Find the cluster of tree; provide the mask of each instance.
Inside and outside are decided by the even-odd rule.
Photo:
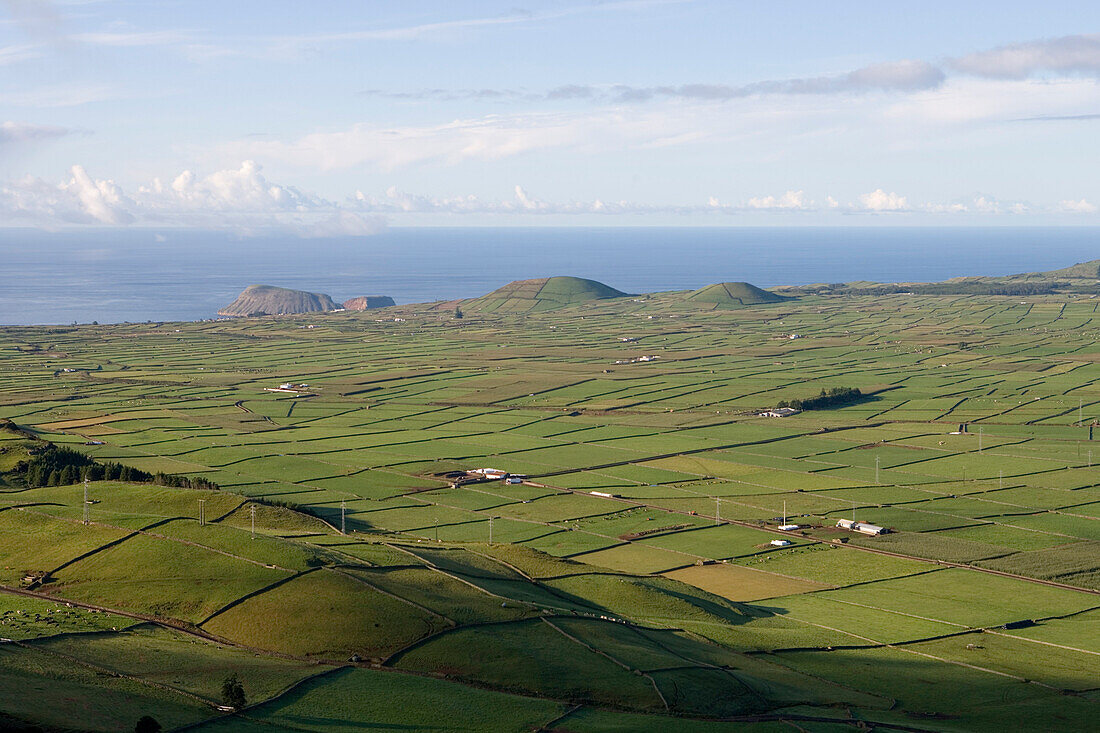
[[[207,479],[200,477],[192,477],[173,474],[157,473],[152,476],[152,483],[156,485],[163,486],[182,488],[206,490],[219,490],[220,486],[216,483]]]
[[[247,699],[243,685],[237,674],[235,673],[224,679],[221,690],[223,703],[235,710],[239,710],[247,705]]]
[[[822,389],[818,396],[805,399],[784,400],[779,402],[775,407],[780,408],[790,407],[799,410],[815,410],[826,409],[856,402],[863,398],[863,394],[858,388],[848,387],[835,387],[828,390]]]
[[[117,480],[127,482],[152,483],[159,485],[186,488],[215,490],[219,488],[217,484],[201,477],[191,477],[159,473],[155,475],[133,467],[113,462],[97,462],[80,452],[48,444],[26,461],[22,461],[14,468],[22,475],[24,483],[31,488],[69,485],[83,481]]]

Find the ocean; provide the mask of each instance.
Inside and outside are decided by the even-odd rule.
[[[211,317],[248,285],[261,283],[330,294],[337,302],[359,295],[389,295],[402,304],[482,295],[511,280],[560,275],[593,278],[630,293],[690,289],[721,281],[746,281],[764,287],[822,282],[869,281],[935,281],[962,275],[1000,275],[1060,268],[1100,257],[1100,229],[1088,227],[977,228],[863,227],[619,228],[395,228],[368,238],[301,239],[290,237],[242,237],[220,232],[127,230],[44,231],[0,230],[0,325],[197,320]]]

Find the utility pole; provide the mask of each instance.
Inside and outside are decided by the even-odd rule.
[[[342,499],[341,502],[341,534],[346,536],[346,500]]]
[[[198,499],[199,507],[199,526],[205,526],[205,499]]]
[[[435,525],[434,534],[434,538],[437,543],[439,541],[438,532],[438,516],[434,521],[434,527]]]
[[[999,489],[1003,489],[1003,469],[999,471]]]
[[[715,525],[718,525],[720,522],[720,498],[716,496],[715,498],[716,504]]]
[[[875,483],[878,484],[880,483],[879,475],[880,461],[880,457],[876,455],[875,462]]]
[[[980,453],[982,452],[983,432],[983,428],[979,426],[979,431],[978,452]]]
[[[786,526],[787,524],[787,519],[786,500],[784,500],[783,503],[783,525]]]
[[[491,546],[493,543],[492,532],[493,534],[493,518],[491,515],[489,518],[489,545]]]
[[[88,526],[90,523],[90,507],[88,497],[88,482],[86,478],[83,483],[83,525]]]
[[[1078,423],[1079,425],[1083,424],[1083,398],[1079,398],[1079,416]]]
[[[251,539],[255,539],[255,521],[256,505],[252,504],[250,507],[251,523]]]

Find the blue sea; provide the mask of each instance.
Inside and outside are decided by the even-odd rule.
[[[962,275],[999,275],[1053,269],[1100,257],[1100,228],[994,228],[866,227],[812,228],[394,228],[368,238],[301,239],[289,237],[241,237],[220,232],[125,230],[52,232],[0,230],[0,324],[51,324],[209,319],[249,284],[261,283],[326,293],[339,301],[358,295],[391,295],[399,304],[478,296],[512,280],[570,274],[595,279],[630,293],[695,288],[718,281],[747,281],[763,287],[840,281],[935,281]]]

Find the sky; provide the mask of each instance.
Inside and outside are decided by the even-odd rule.
[[[760,3],[735,0],[386,1],[0,0],[0,226],[55,230],[86,227],[226,229],[247,235],[278,231],[305,237],[370,235],[390,226],[1054,225],[1100,225],[1100,4],[1093,2],[805,2]]]

